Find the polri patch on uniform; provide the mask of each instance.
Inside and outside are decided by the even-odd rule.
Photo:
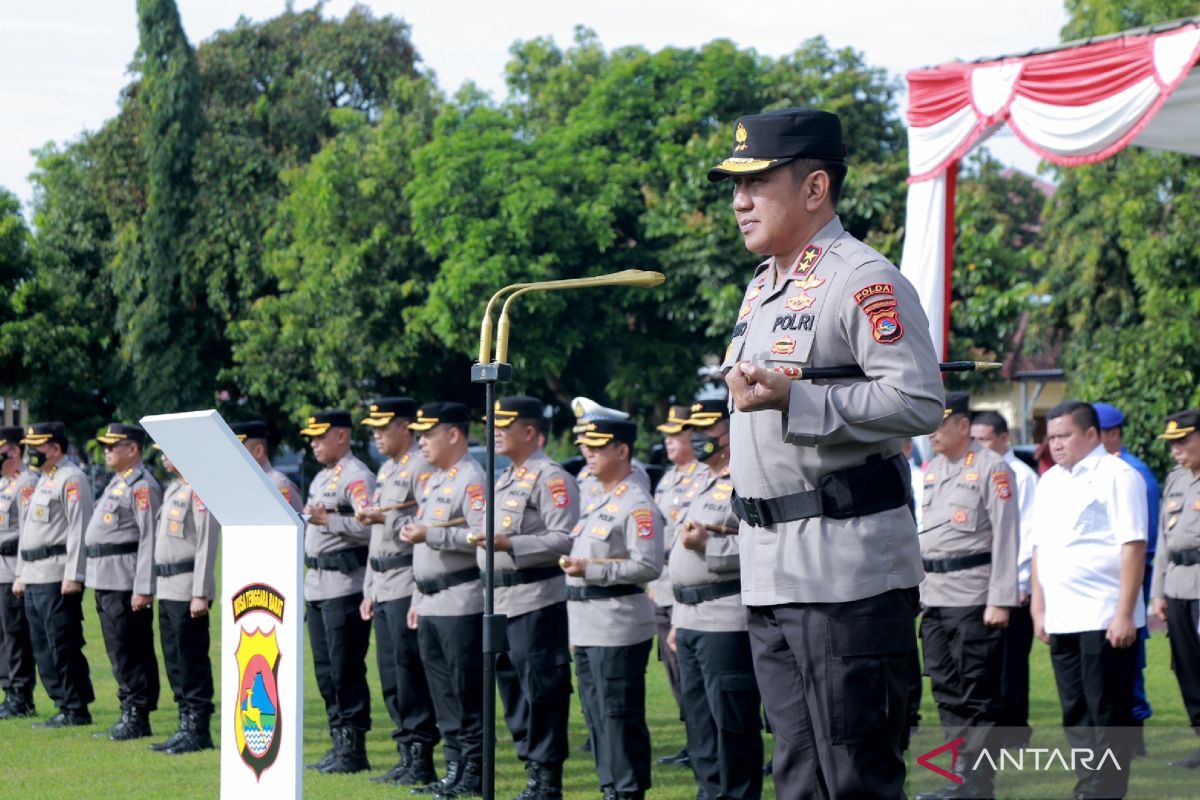
[[[778,355],[790,355],[795,352],[796,344],[796,339],[790,336],[785,335],[775,340],[770,349],[770,353]]]
[[[193,491],[193,508],[196,513],[203,513],[207,511],[207,507],[198,494]]]
[[[23,505],[28,506],[30,500],[34,493],[35,489],[34,485],[28,485],[23,487],[20,493],[20,498]]]
[[[649,509],[644,508],[631,511],[631,515],[636,523],[637,534],[640,539],[648,539],[653,538],[654,533],[653,518],[653,512]]]
[[[151,506],[150,499],[150,492],[148,486],[142,486],[134,489],[134,496],[136,508],[140,512],[149,511]]]
[[[898,316],[898,310],[894,309],[874,315],[871,319],[872,337],[875,341],[881,344],[890,344],[900,340],[904,332],[903,326]]]
[[[1008,473],[1004,472],[996,472],[991,475],[997,497],[1002,500],[1009,500],[1012,496],[1012,491]]]
[[[890,283],[877,282],[864,286],[854,293],[854,299],[857,304],[862,305],[865,301],[871,297],[884,294],[890,295],[894,295],[894,286]]]
[[[478,512],[484,510],[485,506],[484,488],[482,484],[469,484],[466,491],[469,501],[469,506],[470,510]]]
[[[67,500],[72,503],[78,503],[80,498],[79,487],[77,481],[70,481],[64,487]]]
[[[550,491],[553,504],[555,508],[566,508],[569,504],[569,496],[565,480],[561,478],[552,478],[546,481],[547,489]]]

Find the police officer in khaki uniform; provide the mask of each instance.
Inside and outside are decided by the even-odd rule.
[[[572,402],[572,410],[576,418],[572,433],[577,436],[586,431],[589,422],[601,420],[626,420],[630,417],[628,413],[602,406],[586,397],[575,397]],[[603,489],[596,486],[594,478],[589,467],[585,465],[576,476],[581,498],[597,493],[602,493]],[[631,459],[631,479],[638,483],[649,494],[652,490],[650,478],[644,466],[635,459]]]
[[[431,791],[438,797],[478,796],[482,788],[482,687],[483,683],[482,630],[483,591],[476,559],[475,537],[484,536],[485,472],[469,454],[468,435],[469,418],[467,406],[456,402],[437,402],[421,406],[410,429],[421,433],[420,448],[425,461],[434,469],[421,492],[418,518],[402,528],[401,539],[414,547],[414,573],[417,590],[410,613],[410,625],[417,626],[422,661],[444,743],[447,771],[442,780],[413,792]]]
[[[494,575],[496,612],[506,614],[508,649],[497,658],[497,682],[504,705],[506,722],[515,742],[518,757],[525,765],[529,779],[521,800],[562,800],[562,765],[568,755],[568,718],[571,689],[565,580],[557,559],[571,551],[571,531],[579,516],[579,494],[574,478],[544,452],[540,443],[548,430],[541,400],[529,396],[500,398],[495,405],[496,452],[510,458],[511,464],[498,476],[495,488],[496,517]],[[486,539],[478,538],[477,564],[484,569]]]
[[[378,469],[374,501],[369,509],[357,513],[359,521],[371,525],[370,553],[364,580],[361,617],[374,622],[377,660],[384,703],[395,726],[392,736],[400,756],[397,765],[372,781],[405,785],[428,785],[436,780],[431,752],[440,739],[430,694],[421,660],[417,632],[408,627],[407,619],[415,586],[413,575],[413,546],[399,538],[403,527],[415,517],[421,488],[433,469],[425,462],[409,427],[417,413],[416,401],[406,397],[388,397],[373,402],[362,424],[372,429],[376,446],[386,460]]]
[[[269,478],[274,483],[290,506],[299,514],[303,512],[303,498],[299,489],[285,474],[273,466],[269,458],[268,442],[269,430],[267,424],[262,421],[250,421],[241,423],[236,423],[230,426],[233,432],[244,445]]]
[[[0,427],[0,687],[5,691],[5,700],[0,706],[0,719],[36,716],[33,698],[35,682],[35,662],[22,600],[12,590],[16,575],[21,511],[33,496],[38,476],[23,463],[23,427]]]
[[[17,576],[11,591],[23,599],[34,655],[46,691],[60,711],[40,726],[54,728],[93,724],[87,707],[94,699],[88,663],[83,653],[82,594],[87,565],[83,537],[93,510],[92,485],[85,472],[67,455],[69,445],[64,423],[48,422],[31,425],[20,442],[30,448],[29,464],[41,474],[24,510],[18,551]]]
[[[106,733],[111,740],[124,740],[152,736],[149,714],[156,709],[160,691],[159,670],[154,648],[153,621],[155,523],[162,496],[162,488],[142,462],[146,434],[140,425],[113,423],[96,439],[103,447],[106,465],[114,474],[104,491],[91,518],[85,536],[87,559],[86,584],[95,590],[96,606],[122,709],[121,719]]]
[[[691,432],[683,427],[690,413],[690,405],[674,405],[669,408],[667,420],[656,429],[664,435],[664,444],[667,458],[671,465],[664,473],[655,488],[654,499],[664,518],[664,551],[668,560],[660,577],[651,584],[650,589],[654,603],[657,629],[657,654],[665,669],[680,715],[680,720],[684,721],[686,710],[680,696],[680,680],[678,662],[674,650],[666,645],[672,623],[671,611],[674,601],[671,578],[668,566],[677,528],[693,496],[692,487],[702,481],[704,468],[692,453]],[[658,758],[660,764],[690,765],[687,747],[676,753]]]
[[[649,494],[631,478],[630,457],[638,429],[631,421],[600,420],[590,421],[575,442],[582,446],[590,469],[602,491],[583,499],[583,510],[572,532],[574,542],[570,554],[559,561],[566,574],[570,640],[574,648],[579,691],[585,711],[594,761],[605,797],[621,800],[641,800],[651,784],[650,740],[645,718],[645,673],[655,628],[652,603],[642,587],[661,573],[663,560],[662,539],[663,519]]]
[[[687,510],[678,525],[669,564],[675,600],[670,640],[679,657],[680,677],[684,700],[688,750],[700,793],[710,798],[735,798],[753,800],[761,796],[763,750],[759,712],[760,697],[754,675],[746,611],[741,601],[738,521],[731,509],[733,486],[729,473],[730,438],[727,401],[714,399],[693,404],[684,423],[693,451],[705,467],[691,487]]]
[[[154,553],[159,605],[159,629],[165,667],[179,713],[179,726],[175,734],[163,742],[151,745],[151,749],[173,755],[213,749],[210,725],[213,710],[213,681],[210,657],[209,611],[215,596],[215,570],[220,531],[219,523],[164,453],[161,459],[165,469],[174,476],[166,489],[158,520]]]
[[[1018,607],[1019,517],[1015,477],[1003,458],[973,440],[970,433],[969,395],[950,391],[946,396],[943,422],[930,438],[935,455],[925,471],[920,540],[926,579],[921,588],[925,609],[920,628],[925,664],[947,741],[965,738],[954,768],[963,783],[951,783],[941,791],[917,794],[920,799],[992,797],[994,773],[986,759],[974,767],[982,750],[1000,742],[992,732],[1001,715],[1004,636],[1010,608]]]
[[[1200,736],[1200,604],[1200,409],[1192,409],[1170,415],[1160,439],[1170,442],[1171,452],[1178,466],[1169,475],[1164,489],[1157,534],[1158,538],[1151,589],[1154,613],[1168,625],[1172,664],[1192,729]],[[1171,762],[1172,766],[1194,769],[1200,767],[1200,748],[1187,757]]]
[[[327,774],[352,773],[370,769],[365,750],[365,736],[371,725],[365,658],[369,646],[370,623],[362,619],[360,611],[371,528],[356,519],[355,513],[369,509],[375,488],[375,476],[351,451],[351,418],[345,410],[325,410],[310,416],[300,433],[309,438],[314,457],[324,467],[313,480],[304,512],[308,517],[305,535],[305,590],[307,623],[318,686],[325,704],[333,746],[313,768]]]
[[[732,155],[708,173],[711,181],[733,177],[732,209],[748,250],[769,256],[749,282],[723,363],[733,402],[731,475],[738,494],[732,506],[742,520],[741,549],[742,582],[758,682],[777,745],[773,755],[775,786],[781,800],[812,796],[901,797],[905,771],[901,751],[910,657],[916,645],[912,622],[923,573],[915,524],[907,505],[911,480],[901,452],[901,438],[931,432],[942,420],[943,394],[937,359],[916,291],[891,263],[842,229],[835,207],[847,167],[839,117],[810,109],[789,109],[741,118],[735,123]],[[803,368],[815,365],[858,365],[866,377],[815,382],[800,380]]]

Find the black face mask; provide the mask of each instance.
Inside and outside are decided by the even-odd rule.
[[[43,452],[36,450],[32,450],[29,454],[29,464],[33,469],[40,470],[46,462],[47,458]]]
[[[693,431],[691,434],[691,441],[694,454],[698,461],[704,462],[715,456],[721,448],[719,441],[719,437],[714,437],[699,431]]]

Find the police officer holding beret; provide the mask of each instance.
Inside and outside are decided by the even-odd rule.
[[[741,521],[742,597],[747,606],[758,682],[777,743],[773,758],[776,793],[782,799],[823,796],[902,797],[905,768],[901,752],[910,658],[917,644],[912,622],[923,573],[915,524],[907,506],[911,477],[901,454],[901,438],[932,432],[942,418],[943,392],[937,359],[916,291],[892,264],[844,230],[835,209],[847,168],[840,118],[823,110],[789,109],[739,118],[734,126],[733,153],[709,172],[710,181],[732,180],[732,209],[748,250],[767,256],[748,285],[723,363],[733,403],[731,476],[738,495],[732,504]],[[800,381],[804,366],[845,364],[860,366],[866,377],[816,382]]]
[[[155,591],[154,556],[155,523],[162,496],[161,486],[141,461],[147,435],[140,425],[113,423],[96,439],[104,448],[105,464],[114,474],[106,487],[86,531],[87,584],[95,590],[96,605],[122,708],[121,719],[106,733],[111,740],[124,740],[152,736],[149,714],[156,709],[160,691],[160,680],[154,645],[152,602]]]
[[[310,416],[300,433],[309,438],[314,457],[324,467],[313,480],[304,512],[309,515],[305,535],[305,564],[308,569],[305,581],[306,615],[318,686],[326,707],[333,748],[313,767],[326,774],[353,773],[369,769],[364,740],[371,723],[365,660],[369,643],[370,623],[362,619],[360,609],[371,528],[356,519],[355,513],[369,509],[375,488],[375,476],[351,451],[351,420],[348,411],[327,409]]]
[[[268,441],[269,432],[267,424],[261,420],[231,424],[231,430],[244,445],[251,455],[278,489],[288,503],[299,515],[303,510],[303,498],[298,487],[282,472],[273,466],[269,458]]]
[[[93,724],[87,707],[94,699],[88,663],[83,653],[82,596],[87,560],[83,537],[92,513],[93,498],[91,480],[67,454],[69,444],[64,423],[46,422],[29,426],[21,443],[30,449],[29,462],[40,474],[33,494],[29,499],[23,514],[18,553],[17,575],[12,592],[23,599],[34,654],[45,690],[60,711],[39,726],[54,728]]]
[[[33,496],[38,476],[22,462],[24,447],[20,444],[25,432],[20,426],[0,427],[0,688],[4,688],[5,700],[0,706],[0,719],[36,716],[33,698],[35,679],[35,662],[22,600],[11,591],[16,575],[21,512]]]

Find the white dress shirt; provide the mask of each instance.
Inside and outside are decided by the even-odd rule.
[[[1098,446],[1069,470],[1057,465],[1045,473],[1037,485],[1033,515],[1033,545],[1037,553],[1040,585],[1045,599],[1045,630],[1049,635],[1106,630],[1115,614],[1119,595],[1122,545],[1147,539],[1147,510],[1145,490],[1140,477],[1128,464]],[[1135,627],[1145,626],[1145,606],[1139,589],[1134,614]]]
[[[1018,566],[1018,582],[1019,592],[1028,595],[1031,591],[1030,585],[1032,552],[1033,548],[1032,537],[1032,515],[1038,480],[1038,474],[1031,468],[1009,448],[1002,456],[1014,472],[1016,487],[1020,526]]]

